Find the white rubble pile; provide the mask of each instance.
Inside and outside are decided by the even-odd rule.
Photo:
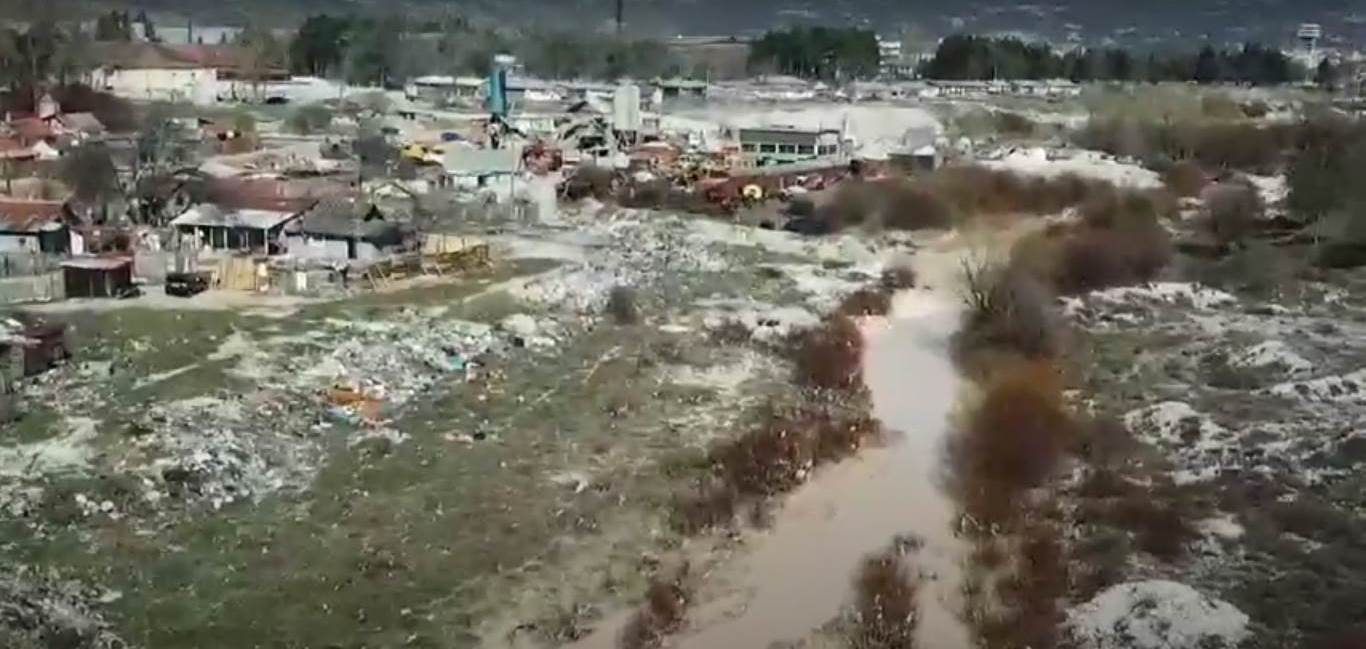
[[[1105,590],[1091,600],[1068,610],[1068,626],[1074,640],[1085,649],[1164,649],[1183,648],[1234,649],[1247,635],[1248,616],[1229,603],[1203,595],[1189,586],[1171,581],[1152,580],[1117,585]]]
[[[131,646],[110,630],[110,625],[94,607],[97,602],[107,603],[119,599],[119,593],[84,587],[76,582],[62,580],[52,574],[41,574],[31,569],[0,565],[0,626],[14,639],[30,639],[34,646],[60,646],[75,649],[111,649]]]

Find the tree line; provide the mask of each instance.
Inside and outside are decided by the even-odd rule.
[[[298,74],[344,78],[350,82],[389,86],[411,77],[426,74],[488,74],[494,55],[504,53],[514,55],[528,73],[536,77],[610,79],[625,77],[644,78],[686,73],[664,45],[652,39],[632,39],[554,30],[512,30],[474,26],[459,17],[410,25],[397,15],[380,18],[319,14],[305,20],[288,46],[290,68]]]
[[[1047,44],[1029,43],[1013,38],[996,38],[967,35],[952,35],[941,41],[933,57],[922,65],[920,72],[924,77],[943,80],[1050,79],[1066,78],[1076,82],[1099,81],[1193,81],[1199,83],[1235,83],[1257,85],[1276,85],[1304,78],[1305,70],[1277,49],[1251,42],[1232,49],[1219,49],[1206,45],[1195,52],[1176,52],[1139,54],[1124,48],[1081,48],[1060,52]]]
[[[811,79],[835,80],[872,77],[878,73],[881,61],[877,38],[873,31],[854,28],[796,27],[787,30],[769,31],[751,45],[750,66],[755,71],[765,71]]]

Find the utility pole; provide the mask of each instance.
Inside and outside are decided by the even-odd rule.
[[[622,36],[624,24],[624,0],[616,0],[616,11],[615,15],[616,29],[616,33],[618,37]]]

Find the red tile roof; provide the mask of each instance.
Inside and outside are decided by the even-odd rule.
[[[54,133],[49,123],[37,117],[26,117],[7,121],[7,125],[22,141],[33,143],[53,137]]]
[[[289,181],[272,178],[217,178],[209,181],[206,188],[209,201],[225,208],[267,210],[289,212],[301,211],[313,205],[320,198],[344,195],[350,192],[345,185],[334,183],[319,183],[296,180]]]
[[[51,224],[60,223],[64,217],[65,203],[58,201],[23,200],[8,198],[0,198],[0,231],[11,232],[36,232]]]

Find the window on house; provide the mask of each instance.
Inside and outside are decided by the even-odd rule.
[[[758,150],[762,153],[773,153],[777,152],[777,147],[773,144],[761,144]]]
[[[779,153],[784,154],[796,154],[796,146],[789,144],[784,144],[779,146]]]
[[[754,143],[742,143],[742,150],[745,152],[754,152],[758,149]]]
[[[797,153],[803,155],[812,155],[814,152],[814,145],[799,145],[797,148]]]

